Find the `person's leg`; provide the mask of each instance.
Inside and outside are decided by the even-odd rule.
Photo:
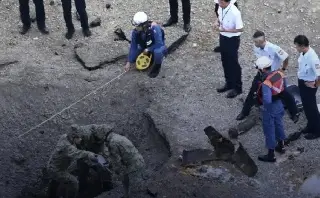
[[[285,135],[283,122],[284,110],[283,111],[276,115],[275,116],[275,135],[277,143],[277,147],[276,145],[275,150],[276,151],[280,153],[284,153],[285,152],[284,145],[284,140],[286,139],[286,135]]]
[[[259,86],[259,82],[261,79],[260,73],[258,71],[252,82],[252,84],[249,92],[246,98],[242,109],[240,113],[237,117],[236,120],[242,120],[247,116],[249,115],[252,107],[257,102],[255,96],[255,95],[257,91]]]
[[[44,4],[43,0],[33,0],[34,4],[35,4],[36,14],[37,23],[38,29],[42,32],[46,34],[49,33],[46,29],[45,31],[46,26],[45,25],[45,13]],[[44,31],[41,31],[42,30]]]
[[[276,146],[275,131],[274,117],[273,117],[268,113],[270,112],[263,112],[262,120],[263,130],[265,137],[266,146],[268,149],[268,154],[258,156],[258,160],[266,162],[275,162],[276,160],[274,153],[274,150]]]
[[[167,50],[165,46],[161,46],[163,47],[157,48],[155,49],[153,53],[154,59],[155,64],[153,66],[150,71],[149,76],[149,77],[153,78],[157,77],[160,72],[161,67],[163,60],[164,57],[166,53],[166,49]]]
[[[293,121],[294,123],[298,122],[299,117],[299,113],[298,108],[296,104],[294,96],[289,93],[286,88],[287,86],[286,79],[284,79],[284,86],[285,88],[281,98],[283,103],[287,108],[290,115],[290,117]]]
[[[227,94],[227,98],[233,98],[242,93],[242,79],[241,81],[242,75],[241,70],[242,70],[238,60],[238,51],[240,43],[240,37],[232,37],[228,39],[228,64],[227,68],[229,79],[230,77],[230,82],[232,85],[233,90]]]
[[[20,32],[22,35],[27,33],[31,26],[31,21],[29,13],[29,0],[19,0],[20,19],[21,19],[23,26]]]
[[[61,0],[63,9],[64,19],[66,24],[67,30],[67,31],[66,35],[65,35],[67,39],[71,39],[75,31],[74,26],[72,20],[71,9],[72,7],[71,0]]]
[[[228,52],[228,38],[221,35],[220,36],[220,40],[219,38],[221,49],[221,59],[222,65],[224,72],[225,81],[225,85],[220,88],[217,89],[217,92],[222,93],[227,91],[233,88],[232,85],[231,81],[228,70],[229,61]]]
[[[169,0],[170,12],[170,17],[167,22],[163,24],[163,27],[167,27],[177,23],[178,21],[178,0]]]
[[[181,0],[182,2],[183,15],[184,25],[184,29],[186,32],[190,32],[191,30],[190,21],[191,9],[191,5],[190,0]]]
[[[80,20],[82,29],[84,36],[88,37],[91,36],[91,31],[89,29],[88,20],[88,16],[86,10],[86,4],[85,0],[75,0],[75,3],[76,9],[80,17]]]

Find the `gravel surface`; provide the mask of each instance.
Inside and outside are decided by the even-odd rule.
[[[318,21],[320,14],[320,3],[316,1],[285,1],[239,0],[245,26],[245,33],[241,36],[240,62],[243,69],[244,94],[233,100],[226,99],[224,94],[217,94],[215,90],[224,80],[219,54],[213,54],[213,47],[217,45],[218,35],[211,27],[215,19],[213,0],[192,1],[192,21],[193,29],[184,45],[165,60],[162,71],[157,79],[149,79],[145,73],[131,71],[109,85],[38,128],[20,138],[15,138],[30,129],[85,95],[120,74],[125,63],[121,62],[92,71],[85,70],[75,59],[73,48],[78,42],[88,43],[92,40],[99,41],[109,40],[115,27],[119,25],[129,35],[131,17],[139,10],[144,10],[156,21],[164,21],[168,16],[168,2],[164,0],[157,1],[158,5],[147,0],[135,1],[87,1],[87,9],[90,21],[101,16],[101,26],[92,29],[94,38],[83,38],[79,24],[74,13],[74,23],[77,30],[73,39],[69,41],[64,38],[65,26],[60,2],[56,0],[53,6],[49,6],[49,0],[45,2],[47,25],[51,32],[48,36],[41,35],[34,24],[30,32],[22,37],[18,32],[19,22],[18,2],[11,0],[1,0],[0,5],[1,28],[0,33],[0,61],[6,59],[20,61],[0,68],[0,105],[1,109],[0,150],[0,197],[6,198],[17,197],[23,189],[27,189],[37,181],[46,162],[60,135],[68,131],[71,123],[83,124],[116,122],[118,132],[130,138],[145,158],[148,166],[147,171],[149,176],[145,187],[157,192],[159,197],[308,197],[299,194],[298,190],[304,179],[317,170],[319,162],[319,140],[307,141],[302,138],[290,145],[289,151],[293,152],[299,147],[304,147],[304,153],[289,159],[282,157],[279,163],[274,164],[260,163],[255,158],[264,151],[264,139],[260,125],[239,138],[259,167],[258,174],[253,178],[246,177],[229,164],[221,162],[213,162],[207,174],[198,174],[198,168],[185,170],[179,166],[178,157],[183,149],[198,148],[211,148],[203,131],[206,126],[212,125],[226,135],[228,127],[236,125],[235,117],[240,112],[241,106],[256,71],[252,70],[253,53],[251,37],[256,29],[265,31],[269,40],[283,47],[291,56],[289,69],[287,75],[290,83],[296,83],[297,57],[293,44],[293,38],[299,34],[306,34],[315,50],[319,53],[320,38]],[[296,131],[306,123],[304,117],[295,125],[286,116],[285,125],[288,134]],[[99,197],[121,197],[122,191],[121,184],[112,191]],[[151,121],[146,120],[144,113],[151,113],[156,130],[151,130],[149,126]],[[135,192],[134,197],[149,197],[145,190]],[[165,137],[165,141],[149,131],[157,131]],[[182,18],[176,28],[183,28]],[[106,3],[110,3],[112,8],[106,9]]]

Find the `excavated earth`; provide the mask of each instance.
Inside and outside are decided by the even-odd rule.
[[[73,19],[77,30],[74,38],[69,41],[64,38],[65,28],[61,5],[59,1],[52,5],[45,1],[47,24],[51,31],[50,35],[42,35],[37,31],[35,23],[30,32],[22,37],[18,32],[19,22],[18,1],[8,0],[0,0],[0,17],[1,21],[0,40],[0,105],[1,109],[0,124],[0,198],[34,197],[35,189],[41,177],[41,173],[60,135],[66,133],[74,123],[82,125],[114,122],[118,133],[125,135],[133,142],[145,158],[147,166],[147,178],[142,187],[132,193],[135,198],[155,196],[171,198],[186,197],[309,197],[300,193],[299,189],[304,180],[319,169],[319,140],[307,141],[302,138],[291,144],[288,149],[290,154],[303,147],[304,153],[281,156],[276,164],[262,163],[256,160],[258,155],[264,152],[264,139],[260,124],[240,137],[240,141],[258,166],[258,172],[253,178],[248,178],[232,165],[224,162],[212,162],[206,165],[186,168],[181,167],[179,158],[183,150],[196,149],[213,149],[202,129],[211,125],[226,136],[228,128],[237,124],[235,117],[240,110],[252,78],[255,73],[252,69],[253,54],[251,37],[256,29],[265,30],[269,40],[280,45],[291,55],[290,66],[287,75],[290,83],[296,84],[297,54],[293,46],[293,38],[298,34],[306,34],[310,39],[312,46],[319,53],[320,36],[319,31],[320,1],[296,1],[272,0],[267,2],[260,0],[238,0],[245,24],[245,31],[242,37],[240,55],[245,93],[233,100],[226,99],[224,94],[217,94],[215,89],[224,83],[223,73],[219,54],[213,53],[213,49],[218,43],[218,33],[211,28],[215,19],[213,0],[192,1],[192,31],[183,45],[165,59],[159,78],[149,79],[145,72],[131,71],[113,79],[123,73],[124,58],[96,67],[114,53],[117,57],[127,53],[125,49],[128,45],[113,42],[113,31],[117,26],[121,27],[128,37],[131,27],[130,18],[139,10],[146,11],[154,21],[164,21],[168,16],[168,2],[164,0],[152,2],[146,0],[134,1],[87,1],[87,9],[90,21],[101,16],[101,26],[92,29],[93,36],[87,39],[82,36],[79,22]],[[285,126],[287,134],[295,132],[306,124],[303,115],[297,125],[293,123],[285,116]],[[112,79],[113,81],[40,126],[36,126]],[[181,36],[182,19],[178,25],[166,29],[168,40]],[[120,183],[116,182],[116,188],[99,196],[101,198],[122,196],[122,188]],[[74,49],[80,44],[88,49],[88,53]],[[80,53],[87,64],[80,63],[75,55]],[[106,9],[106,3],[110,3],[112,8]],[[83,65],[94,68],[90,70]]]

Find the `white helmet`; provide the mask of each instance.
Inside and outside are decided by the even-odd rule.
[[[146,13],[144,12],[138,12],[134,15],[132,23],[134,26],[138,26],[148,21],[148,17]]]
[[[264,69],[270,67],[272,64],[272,60],[266,56],[261,56],[263,57],[259,57],[256,61],[256,63],[255,63],[258,69]]]

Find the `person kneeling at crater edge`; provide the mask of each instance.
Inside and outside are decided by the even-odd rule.
[[[146,55],[152,54],[154,57],[155,65],[154,63],[149,73],[149,77],[153,78],[157,77],[160,71],[162,62],[164,57],[167,53],[167,48],[165,45],[165,39],[164,30],[156,23],[148,20],[147,14],[143,12],[137,12],[133,18],[132,23],[135,27],[132,33],[131,38],[131,42],[129,54],[127,63],[124,70],[128,71],[130,68],[130,66],[134,64],[138,56],[142,53]]]

